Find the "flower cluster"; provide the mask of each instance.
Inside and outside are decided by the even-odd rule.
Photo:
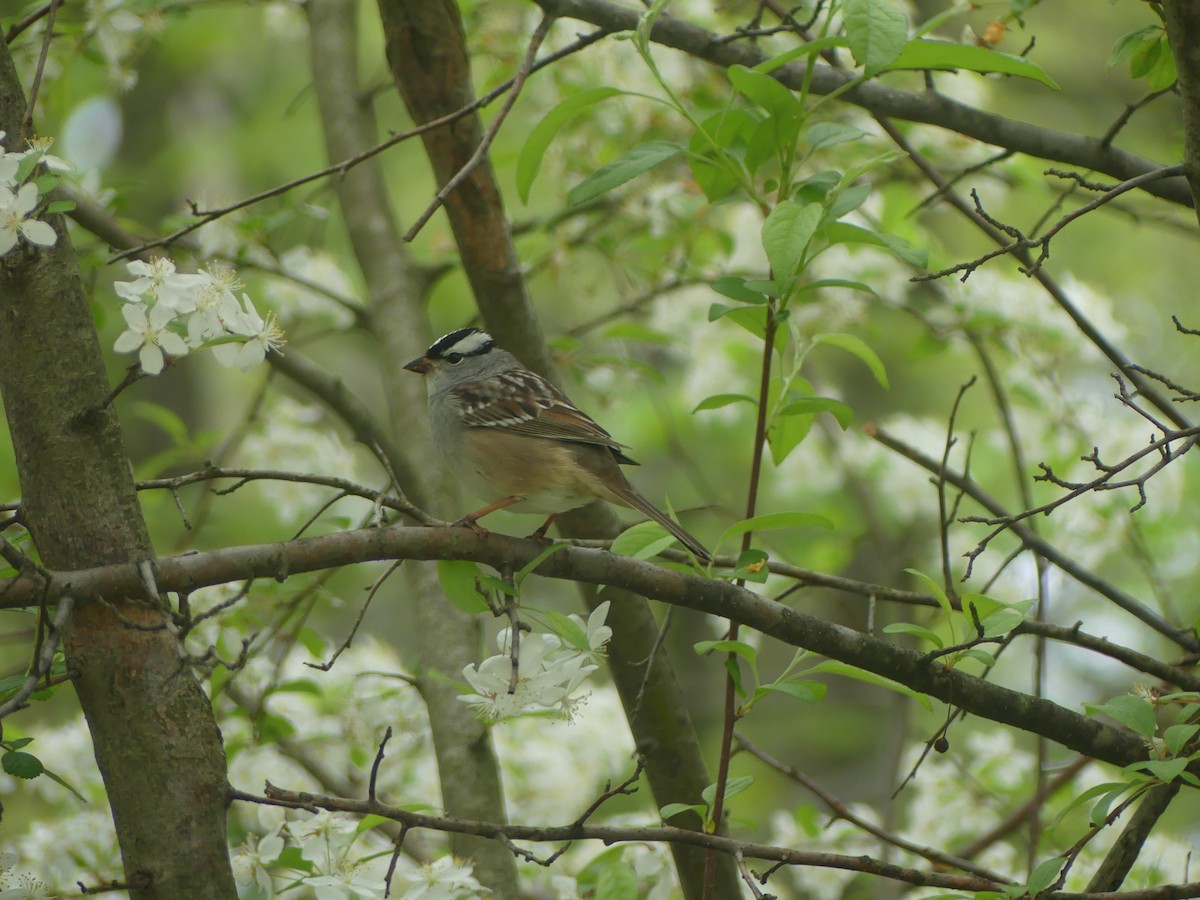
[[[501,654],[465,668],[462,673],[474,692],[457,698],[471,705],[487,720],[497,720],[543,710],[556,710],[565,718],[571,718],[583,698],[571,696],[587,676],[598,668],[596,661],[613,632],[604,624],[610,604],[605,601],[593,611],[586,624],[576,615],[567,616],[569,625],[561,634],[533,633],[521,639],[516,679],[513,678],[511,628],[504,629],[497,638]]]
[[[358,820],[345,815],[323,811],[289,820],[281,818],[263,835],[250,834],[231,859],[235,880],[243,886],[253,885],[267,899],[304,884],[318,900],[383,900],[387,889],[388,855],[385,841],[373,839],[373,834],[358,827]],[[395,888],[401,888],[403,897],[430,900],[456,900],[480,897],[487,892],[473,876],[471,864],[446,856],[422,865],[403,858],[393,874]],[[289,844],[300,851],[289,856],[283,856]]]
[[[56,895],[46,884],[35,877],[28,874],[11,871],[18,861],[16,854],[8,851],[0,852],[0,900],[52,900]]]
[[[0,255],[7,254],[17,246],[20,239],[42,247],[54,246],[57,238],[55,231],[48,223],[34,217],[44,195],[58,183],[58,177],[51,173],[71,168],[64,161],[47,153],[52,140],[42,139],[31,143],[28,150],[21,152],[7,152],[0,150]],[[31,178],[35,171],[43,167],[52,171],[39,177]],[[7,134],[0,130],[0,143]]]
[[[180,357],[195,349],[210,346],[219,363],[247,370],[262,362],[268,351],[282,346],[283,338],[273,314],[262,318],[245,292],[240,302],[234,294],[241,287],[232,268],[214,265],[197,273],[179,273],[170,258],[160,257],[149,262],[132,261],[126,267],[135,280],[114,283],[114,290],[127,302],[121,310],[128,327],[116,340],[114,347],[119,353],[137,352],[142,371],[154,376],[164,369],[167,357]]]

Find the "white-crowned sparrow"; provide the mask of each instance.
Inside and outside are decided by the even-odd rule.
[[[547,380],[522,366],[514,356],[498,346],[490,335],[476,328],[464,328],[445,335],[430,346],[425,355],[406,364],[403,368],[426,376],[433,441],[453,474],[488,504],[455,523],[475,526],[476,519],[501,508],[521,504],[517,511],[550,515],[537,534],[543,535],[557,514],[599,499],[632,508],[663,526],[696,556],[706,561],[712,558],[703,545],[635,490],[623,474],[619,464],[636,464],[610,435]]]

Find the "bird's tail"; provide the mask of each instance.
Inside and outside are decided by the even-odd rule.
[[[712,556],[706,548],[680,525],[644,498],[634,490],[630,490],[623,498],[630,507],[640,512],[653,521],[661,525],[696,556],[702,562],[708,563],[712,561]]]

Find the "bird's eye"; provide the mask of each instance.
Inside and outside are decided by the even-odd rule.
[[[461,353],[453,352],[448,354],[444,358],[444,360],[452,365],[456,365],[461,362],[464,357]]]

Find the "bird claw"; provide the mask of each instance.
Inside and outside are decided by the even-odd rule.
[[[466,527],[470,529],[480,538],[486,538],[490,533],[487,529],[480,525],[473,516],[467,515],[453,522],[451,527]]]

